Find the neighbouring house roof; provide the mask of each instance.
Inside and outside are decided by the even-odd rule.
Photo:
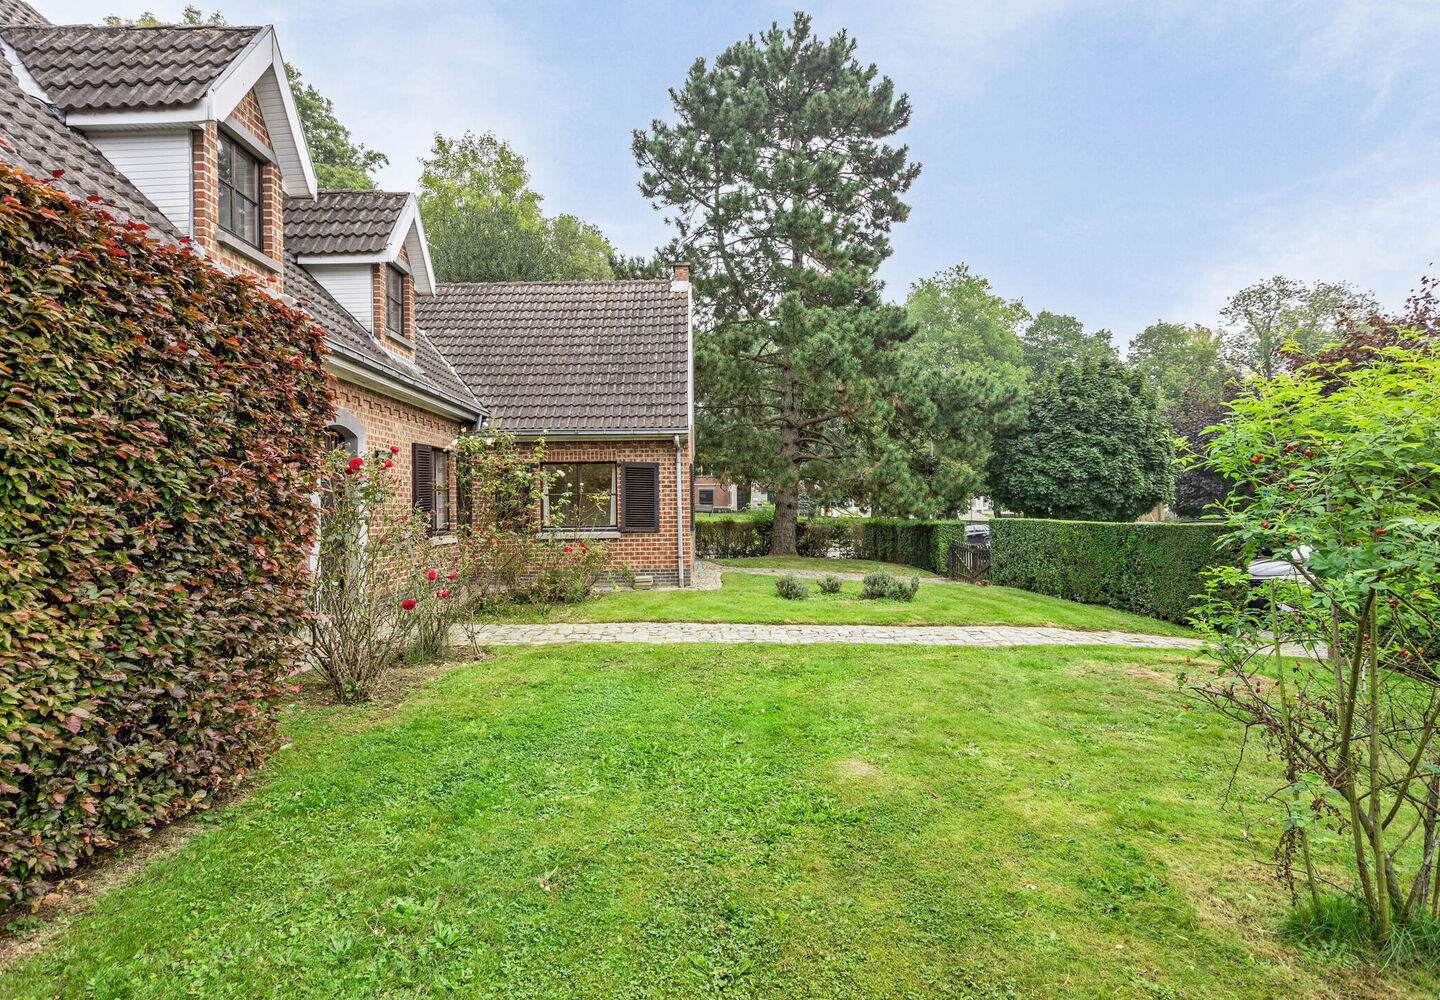
[[[21,0],[0,0],[0,25],[49,25],[48,20],[31,6]]]
[[[297,255],[376,254],[385,249],[410,193],[367,190],[319,191],[315,199],[287,199],[284,208],[286,248]]]
[[[619,433],[649,431],[687,433],[689,424],[689,331],[687,294],[672,291],[669,279],[636,281],[459,283],[439,285],[435,297],[417,300],[417,322],[475,395],[488,406],[493,426],[519,433]]]
[[[66,112],[184,107],[200,100],[240,52],[264,29],[257,27],[118,27],[84,25],[6,27],[4,36],[51,102]]]

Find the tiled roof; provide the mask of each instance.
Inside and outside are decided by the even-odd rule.
[[[366,190],[321,191],[315,199],[287,199],[284,208],[286,248],[298,255],[342,254],[349,253],[364,254],[377,253],[383,250],[409,195],[404,192],[390,192]]]
[[[101,195],[115,216],[149,225],[151,236],[174,240],[182,236],[166,217],[77,132],[68,128],[41,102],[22,91],[9,66],[0,59],[0,137],[7,145],[0,146],[0,161],[38,177],[49,178],[56,169],[64,172],[50,183],[75,199],[84,199],[91,194]],[[448,401],[472,409],[479,409],[477,402],[428,342],[421,345],[415,366],[409,366],[387,354],[355,320],[300,266],[287,258],[285,274],[286,289],[318,321],[332,346],[363,358],[374,367]]]
[[[64,125],[48,107],[22,90],[10,66],[0,59],[0,138],[8,145],[0,147],[0,160],[37,177],[48,179],[56,169],[64,173],[51,183],[75,199],[83,199],[92,194],[101,196],[116,216],[150,225],[153,235],[175,239],[181,235],[157,207],[110,164],[106,158],[77,132]]]
[[[422,338],[417,348],[417,364],[410,365],[386,352],[362,326],[332,297],[328,291],[287,253],[285,264],[285,290],[323,328],[332,349],[354,357],[394,377],[416,384],[453,403],[478,412],[481,407],[431,344]]]
[[[473,393],[488,407],[495,426],[516,431],[683,431],[688,425],[688,345],[686,296],[671,292],[669,280],[640,281],[459,283],[439,285],[437,296],[417,300],[417,321]]]
[[[0,25],[49,25],[48,20],[31,6],[21,0],[0,0]]]
[[[0,32],[54,105],[66,111],[174,107],[196,102],[262,27],[119,27],[69,25],[65,26],[4,26]]]

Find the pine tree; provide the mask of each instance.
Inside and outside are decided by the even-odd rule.
[[[810,17],[798,12],[789,28],[778,24],[729,48],[710,64],[697,59],[682,87],[670,91],[676,121],[634,133],[633,150],[643,173],[640,188],[678,231],[677,245],[690,258],[700,327],[696,351],[700,459],[706,468],[775,487],[777,499],[772,551],[793,554],[800,490],[830,493],[838,482],[870,483],[880,474],[879,447],[855,448],[856,439],[882,443],[896,404],[902,357],[897,349],[915,331],[901,307],[882,303],[876,269],[891,252],[889,233],[909,212],[901,197],[920,172],[905,147],[885,143],[910,122],[910,102],[887,77],[855,60],[855,42],[843,31],[827,40],[813,36]]]

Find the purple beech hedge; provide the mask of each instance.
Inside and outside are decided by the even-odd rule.
[[[44,893],[83,857],[124,837],[182,816],[237,785],[277,744],[275,705],[299,659],[294,639],[308,603],[307,557],[314,539],[313,494],[332,404],[321,333],[303,313],[269,297],[253,279],[223,274],[187,248],[153,240],[138,224],[117,222],[100,204],[75,202],[46,183],[0,163],[0,551],[0,903]]]

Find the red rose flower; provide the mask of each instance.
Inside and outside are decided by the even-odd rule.
[[[392,467],[394,463],[391,460],[387,459],[383,461],[382,466],[383,468],[388,469]]]
[[[450,596],[450,592],[449,588],[444,588],[439,592],[439,596],[443,598],[447,598]]]
[[[436,598],[440,597],[441,593],[438,588],[432,591],[432,596]]]
[[[568,553],[572,552],[572,548],[568,546],[565,546],[563,550],[564,552]]]
[[[364,460],[357,456],[351,458],[346,466],[352,471],[357,471],[364,466]]]
[[[398,455],[400,450],[398,446],[393,445],[389,448],[392,455]]]
[[[456,578],[458,571],[452,570],[448,575],[447,579],[453,582]]]
[[[429,581],[436,581],[438,575],[436,570],[432,569],[429,569],[426,574]]]
[[[413,599],[408,598],[401,601],[401,607],[406,610],[413,610],[415,607],[417,602]]]

